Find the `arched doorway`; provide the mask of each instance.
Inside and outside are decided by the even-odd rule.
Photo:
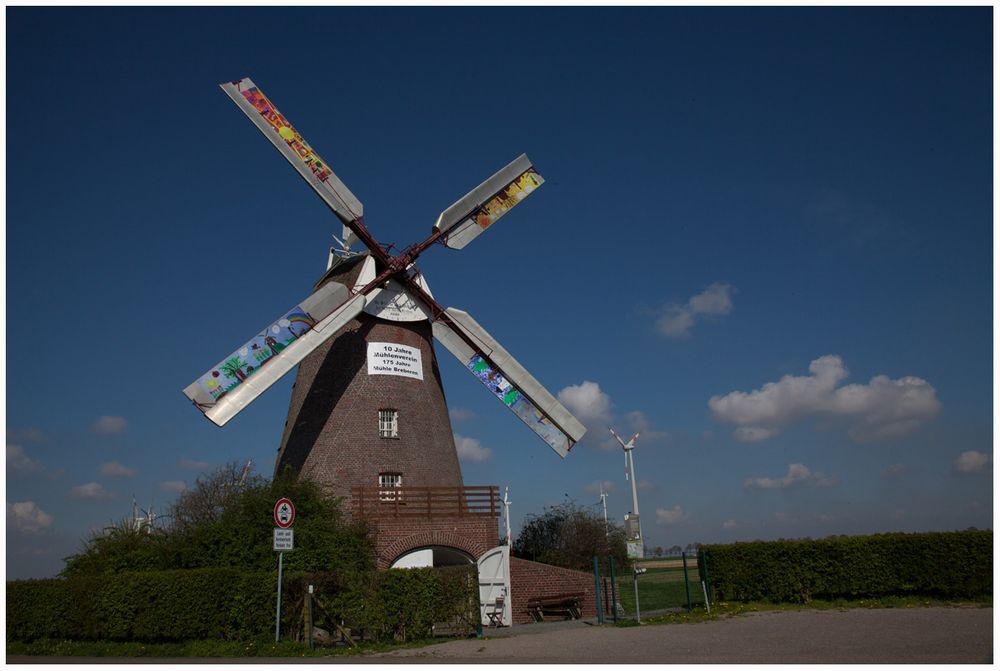
[[[427,546],[410,550],[393,561],[389,568],[409,568],[436,567],[475,564],[475,558],[464,551],[456,548],[444,546]]]

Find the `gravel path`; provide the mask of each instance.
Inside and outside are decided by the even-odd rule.
[[[372,662],[485,663],[958,663],[992,663],[993,608],[916,608],[912,609],[852,609],[841,611],[772,611],[695,624],[650,625],[630,628],[595,627],[577,621],[545,631],[546,625],[515,627],[512,636],[479,640],[464,640],[372,656]]]

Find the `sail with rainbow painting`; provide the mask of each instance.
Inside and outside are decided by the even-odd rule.
[[[209,394],[213,400],[217,400],[249,378],[273,357],[310,330],[316,325],[316,320],[300,306],[296,306],[246,343],[220,362],[198,380],[197,384]]]

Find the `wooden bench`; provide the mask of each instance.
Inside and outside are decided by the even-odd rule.
[[[583,592],[541,596],[531,599],[527,602],[527,608],[535,622],[544,622],[546,617],[557,617],[561,619],[580,619],[582,615],[582,601],[585,595]]]

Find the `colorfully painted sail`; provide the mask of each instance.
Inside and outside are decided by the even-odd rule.
[[[347,224],[363,216],[363,205],[335,174],[329,164],[318,155],[249,77],[219,85],[227,94],[318,194],[342,221]]]
[[[544,182],[543,178],[537,173],[526,155],[523,154],[488,179],[440,214],[434,228],[445,233],[443,239],[447,247],[460,250],[529,195]]]
[[[215,424],[221,427],[343,326],[363,310],[366,300],[364,296],[353,296],[345,286],[330,282],[290,310],[184,389],[183,393]]]
[[[446,311],[451,319],[477,347],[473,348],[448,325],[441,321],[435,321],[432,326],[434,336],[476,377],[506,406],[562,457],[566,456],[573,445],[583,437],[587,429],[511,355],[466,312],[449,307]]]

